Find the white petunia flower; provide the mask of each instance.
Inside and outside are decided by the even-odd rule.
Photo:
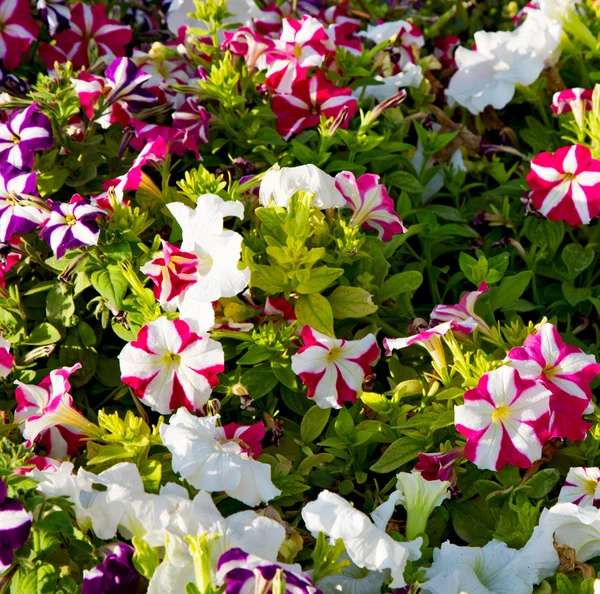
[[[399,73],[389,76],[376,75],[374,79],[383,84],[375,85],[370,85],[358,88],[352,93],[355,97],[359,98],[363,97],[368,98],[373,98],[380,102],[391,97],[395,94],[402,88],[410,87],[419,88],[423,79],[422,70],[421,66],[408,62]]]

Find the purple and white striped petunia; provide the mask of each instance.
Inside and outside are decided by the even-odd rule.
[[[511,349],[506,358],[507,365],[517,370],[522,377],[533,379],[551,391],[549,428],[551,437],[567,438],[574,441],[585,439],[586,431],[592,426],[582,419],[582,415],[593,411],[592,394],[589,385],[600,372],[600,366],[593,355],[586,354],[579,348],[565,344],[557,330],[552,324],[546,323],[534,334],[528,336],[525,340],[523,346]]]
[[[7,497],[7,487],[4,481],[0,478],[0,574],[4,573],[10,566],[14,559],[14,550],[18,549],[24,545],[28,540],[32,523],[32,513],[25,511],[23,506],[18,500]]]
[[[37,0],[37,7],[42,17],[47,23],[50,35],[52,36],[57,32],[59,28],[64,28],[68,26],[70,18],[70,11],[64,0]]]
[[[464,405],[455,407],[455,422],[457,430],[467,438],[464,455],[481,469],[497,471],[508,465],[524,468],[528,468],[542,456],[542,447],[549,437],[548,430],[548,416],[550,392],[541,384],[532,380],[521,378],[516,370],[505,366],[483,375],[476,388],[464,392]]]
[[[301,572],[300,566],[295,566],[293,572],[290,565],[284,567],[252,554],[249,554],[238,548],[233,548],[222,554],[219,559],[217,567],[217,584],[225,586],[225,594],[241,594],[247,592],[271,592],[272,585],[282,578],[285,580],[285,590],[277,590],[286,594],[320,594],[320,590],[314,586],[309,576]]]
[[[206,404],[214,387],[218,384],[217,375],[224,370],[224,353],[221,345],[204,334],[200,335],[192,331],[188,323],[180,319],[170,320],[164,316],[142,327],[136,340],[127,344],[119,355],[122,382],[130,386],[140,400],[154,410],[162,414],[168,414],[180,407],[184,407],[191,411],[196,411]]]
[[[52,202],[50,218],[46,221],[40,235],[50,246],[58,258],[62,258],[67,250],[76,249],[83,246],[96,245],[98,241],[100,230],[97,220],[100,216],[107,216],[106,211],[92,204],[90,200],[75,194],[69,203]]]
[[[377,231],[381,240],[388,243],[396,235],[408,231],[395,211],[393,199],[388,195],[385,185],[379,184],[380,176],[373,174],[364,174],[357,179],[352,172],[344,171],[337,175],[335,179],[336,187],[344,197],[348,206],[353,212],[350,224],[356,226]]]
[[[116,543],[99,550],[106,556],[102,563],[90,570],[84,570],[81,594],[125,594],[137,591],[137,587],[140,580],[140,575],[133,565],[133,556],[134,550],[131,546],[121,543]]]
[[[76,456],[82,443],[82,438],[88,435],[88,430],[93,427],[83,415],[74,408],[72,398],[68,392],[70,388],[69,377],[82,366],[78,363],[71,367],[65,367],[53,371],[36,386],[17,382],[15,420],[21,424],[20,428],[29,448],[36,441],[46,449],[46,456],[63,460],[66,456]]]
[[[9,242],[12,235],[23,235],[32,231],[40,226],[48,216],[30,201],[28,197],[37,195],[36,172],[23,172],[7,163],[0,163],[0,242]]]
[[[19,169],[30,170],[34,167],[34,152],[52,147],[54,143],[50,119],[39,110],[39,104],[35,103],[25,109],[14,112],[6,123],[0,123],[0,157]]]
[[[197,144],[204,144],[208,142],[208,138],[210,114],[207,110],[189,97],[181,106],[178,110],[173,113],[173,127],[184,131],[183,144],[189,150],[193,150],[197,152]]]
[[[571,503],[582,506],[589,506],[600,507],[600,468],[591,467],[576,467],[570,469],[560,491],[558,498],[558,503]]]
[[[308,396],[321,408],[342,408],[345,402],[356,402],[358,392],[362,390],[362,385],[365,378],[371,371],[371,365],[378,357],[380,353],[374,334],[369,334],[358,341],[349,341],[329,337],[306,325],[301,334],[304,344],[291,359],[292,371],[302,379],[303,384],[308,387]]]
[[[132,111],[138,111],[147,107],[153,106],[158,100],[156,96],[142,86],[150,79],[150,75],[139,69],[131,59],[123,57],[113,60],[106,70],[105,76],[111,88],[105,99],[106,106],[119,102],[125,103],[127,108]]]
[[[14,356],[10,354],[10,350],[11,344],[7,340],[3,338],[1,331],[0,334],[0,378],[6,378],[10,373],[12,369],[14,362]]]

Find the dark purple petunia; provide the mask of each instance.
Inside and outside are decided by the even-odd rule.
[[[34,152],[44,150],[52,147],[54,143],[50,121],[47,116],[39,111],[39,106],[36,102],[27,108],[13,113],[7,123],[0,123],[0,159],[6,161],[21,170],[31,170],[34,165]]]
[[[25,511],[24,507],[18,500],[7,497],[7,487],[3,480],[0,479],[0,573],[4,572],[12,563],[14,559],[14,550],[18,549],[25,544],[29,536],[32,523],[32,517],[31,513]]]
[[[134,550],[130,545],[119,543],[105,548],[106,556],[103,563],[90,570],[84,570],[81,594],[130,594],[137,591],[140,575],[134,567],[132,561]]]
[[[249,554],[238,548],[233,548],[221,555],[218,562],[217,583],[226,587],[225,594],[241,594],[247,592],[254,592],[256,584],[260,584],[263,588],[261,592],[271,593],[271,584],[279,572],[285,580],[285,594],[321,594],[321,591],[314,586],[309,576],[302,573],[297,573],[255,555]]]
[[[7,243],[13,235],[22,235],[32,231],[41,225],[46,217],[45,213],[31,202],[27,197],[37,195],[36,180],[36,172],[26,173],[3,161],[0,165],[0,242]]]
[[[143,88],[143,84],[152,77],[139,69],[133,61],[128,58],[116,58],[106,70],[105,75],[106,79],[110,82],[112,87],[105,100],[106,106],[119,102],[125,103],[128,109],[132,111],[138,111],[147,107],[153,106],[159,100],[151,92]]]
[[[50,217],[45,223],[44,227],[40,233],[40,237],[48,243],[58,258],[62,257],[67,250],[76,249],[83,246],[97,245],[100,229],[96,219],[107,214],[104,210],[92,204],[90,200],[75,194],[69,203],[52,202]]]

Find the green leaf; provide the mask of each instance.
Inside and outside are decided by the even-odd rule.
[[[334,424],[335,432],[339,438],[349,442],[354,442],[357,434],[352,417],[346,408],[341,408],[339,411]]]
[[[546,496],[558,482],[560,479],[560,474],[558,470],[550,468],[538,472],[517,489],[526,489],[526,493],[529,497],[536,498],[542,498]]]
[[[37,528],[51,534],[57,534],[61,533],[65,534],[69,534],[73,533],[73,527],[68,514],[63,510],[51,512],[36,523]]]
[[[68,289],[65,283],[59,283],[52,288],[48,293],[46,299],[46,314],[50,322],[66,325],[75,312],[75,304],[72,296],[68,293]]]
[[[571,306],[576,307],[580,303],[586,301],[592,297],[592,290],[588,287],[584,287],[580,288],[576,287],[571,283],[563,282],[562,285],[562,291],[564,296],[566,300]]]
[[[45,322],[37,326],[30,334],[28,338],[22,342],[22,344],[39,346],[44,345],[53,344],[59,341],[61,337],[60,332],[55,327],[48,323]]]
[[[334,336],[333,325],[333,312],[331,306],[326,298],[316,292],[308,295],[300,295],[295,306],[295,313],[300,324],[309,326],[317,331],[332,337]]]
[[[567,268],[571,279],[575,278],[592,264],[596,256],[594,250],[585,248],[575,243],[565,246],[561,255],[562,260]]]
[[[521,297],[527,288],[531,280],[533,273],[532,271],[523,271],[516,275],[504,278],[501,283],[500,286],[491,291],[491,304],[492,310],[496,310],[512,303]]]
[[[483,496],[467,500],[449,504],[453,527],[459,537],[466,542],[474,546],[484,546],[490,539],[500,513],[499,508],[489,507]]]
[[[19,594],[56,594],[57,579],[56,572],[53,566],[48,564],[44,564],[35,569],[30,569],[20,582],[19,587]]]
[[[325,266],[310,269],[310,276],[307,281],[299,283],[296,288],[297,292],[301,294],[305,294],[320,293],[328,287],[345,272],[340,268],[332,268]]]
[[[332,409],[322,409],[315,405],[314,404],[303,417],[300,428],[300,432],[302,441],[307,444],[312,442],[320,435],[327,424]]]
[[[269,349],[265,346],[261,345],[253,344],[246,352],[238,361],[238,364],[243,365],[254,365],[264,361],[270,357],[271,353]]]
[[[423,187],[417,178],[413,175],[405,171],[397,171],[387,176],[387,184],[396,186],[397,187],[408,193],[417,193],[419,194],[423,192]]]
[[[117,265],[108,265],[105,269],[92,272],[91,279],[92,284],[99,294],[114,307],[121,311],[123,306],[123,300],[128,288],[128,282]]]
[[[418,457],[418,454],[423,451],[425,444],[425,439],[420,440],[416,440],[411,437],[404,436],[393,442],[385,451],[382,456],[371,468],[372,472],[385,473],[390,472]]]
[[[133,557],[133,563],[138,572],[148,580],[150,580],[159,564],[159,555],[157,549],[150,547],[142,537],[134,536],[132,539],[132,543],[135,549]]]
[[[338,286],[327,298],[331,306],[333,313],[334,319],[363,318],[377,311],[378,306],[373,303],[371,294],[364,289],[357,287]]]
[[[255,400],[264,396],[270,392],[278,383],[278,378],[270,366],[259,366],[245,371],[240,378],[240,382],[248,392],[249,396]]]
[[[159,492],[162,475],[162,464],[157,460],[145,460],[139,464],[139,471],[146,491],[148,492],[157,494]]]
[[[386,300],[397,296],[403,293],[416,291],[421,285],[423,281],[423,275],[417,271],[406,271],[394,275],[387,279],[376,295],[376,302],[380,303]]]
[[[580,594],[580,591],[578,587],[570,581],[570,579],[564,574],[560,573],[556,575],[556,583],[558,594]]]

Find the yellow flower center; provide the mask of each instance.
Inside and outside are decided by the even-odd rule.
[[[591,479],[587,479],[585,482],[584,487],[586,492],[590,495],[595,495],[596,489],[598,486],[598,481]]]
[[[71,214],[67,214],[65,217],[65,223],[70,226],[75,225],[77,222],[77,220],[75,216]]]
[[[297,58],[295,59],[300,59],[302,52],[302,46],[300,45],[295,45],[294,50],[294,56]]]
[[[163,357],[162,361],[167,364],[179,364],[181,359],[181,355],[174,353],[168,353]]]
[[[563,179],[568,181],[572,181],[576,179],[576,175],[575,174],[570,172],[566,172]]]
[[[326,357],[327,361],[331,363],[336,361],[340,358],[342,354],[342,350],[338,347],[333,347],[329,352]]]
[[[549,364],[542,370],[542,374],[549,380],[551,380],[557,373],[557,368],[550,364]]]
[[[496,408],[492,414],[492,420],[496,422],[505,420],[509,415],[511,411],[509,407],[503,406],[498,406],[500,407]]]

